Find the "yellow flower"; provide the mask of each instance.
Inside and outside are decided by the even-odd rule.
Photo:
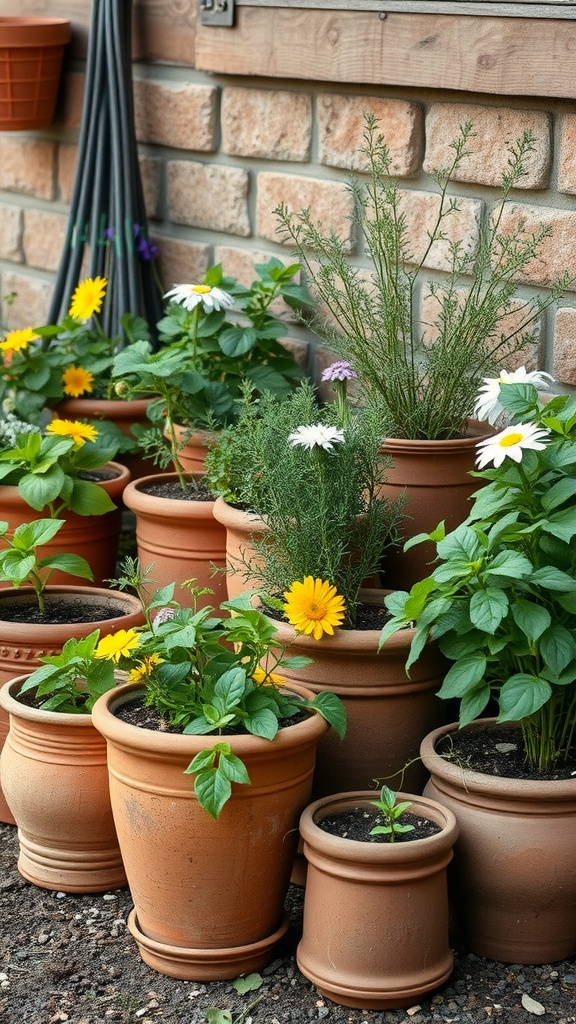
[[[264,671],[261,667],[257,667],[252,674],[252,679],[259,685],[263,684],[281,686],[285,685],[285,678],[277,673],[269,673]]]
[[[81,321],[88,321],[94,313],[100,313],[107,285],[107,278],[97,277],[93,279],[88,278],[79,283],[72,297],[69,311],[69,315],[74,318]]]
[[[96,428],[91,425],[77,421],[73,421],[56,418],[49,423],[46,428],[46,433],[66,437],[72,438],[77,448],[85,443],[85,441],[95,441],[98,435]]]
[[[137,664],[129,673],[128,678],[128,682],[140,682],[148,677],[152,674],[154,668],[159,665],[164,661],[158,654],[154,653],[150,655],[145,655],[142,661]]]
[[[64,394],[74,397],[78,397],[86,393],[91,393],[93,390],[94,375],[90,372],[81,367],[73,366],[69,366],[64,372],[62,376],[62,383]]]
[[[32,341],[37,340],[39,336],[35,334],[32,328],[25,328],[27,329],[12,330],[0,344],[0,351],[7,353],[11,353],[25,350]]]
[[[138,635],[133,629],[127,630],[121,629],[114,634],[108,635],[102,638],[99,642],[94,653],[94,657],[109,660],[113,660],[117,664],[122,656],[127,656],[134,649],[138,646]]]
[[[341,625],[345,612],[345,605],[343,597],[337,593],[336,588],[328,582],[308,576],[302,581],[296,581],[284,595],[286,602],[283,609],[287,619],[299,633],[312,634],[315,640],[321,639],[324,632],[333,635],[335,626]]]

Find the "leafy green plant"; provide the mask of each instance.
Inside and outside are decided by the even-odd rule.
[[[562,394],[543,404],[533,383],[503,383],[493,380],[495,399],[512,420],[508,427],[479,445],[478,465],[493,467],[474,474],[486,482],[477,492],[468,520],[447,536],[442,523],[432,534],[416,537],[409,544],[429,539],[436,542],[438,564],[429,577],[415,585],[409,593],[393,593],[384,600],[393,617],[382,632],[381,642],[398,629],[413,623],[415,629],[407,669],[416,661],[430,632],[437,638],[442,652],[452,663],[438,696],[460,700],[460,725],[465,725],[483,713],[491,697],[498,703],[498,721],[520,722],[528,765],[541,771],[566,760],[574,740],[576,721],[576,485],[576,398]]]
[[[411,198],[390,175],[391,158],[374,115],[365,115],[365,155],[368,161],[368,180],[352,178],[348,186],[356,202],[353,220],[371,271],[350,264],[346,242],[332,233],[326,234],[313,222],[309,209],[293,215],[283,204],[276,211],[282,236],[294,245],[297,256],[306,268],[318,301],[317,331],[356,369],[362,391],[381,408],[387,436],[416,439],[440,439],[462,436],[481,379],[533,338],[530,327],[571,282],[568,275],[553,285],[547,297],[532,296],[510,317],[519,276],[537,255],[550,230],[547,225],[530,235],[521,221],[510,233],[504,233],[502,221],[509,195],[525,174],[526,159],[534,147],[534,138],[528,130],[510,147],[508,169],[503,177],[500,200],[482,224],[477,252],[461,241],[449,241],[450,220],[459,210],[459,201],[448,194],[449,182],[468,153],[473,125],[464,123],[452,143],[453,163],[432,173],[439,193],[435,221],[417,257],[411,250],[407,229],[406,208]],[[445,248],[450,267],[444,281],[427,282],[438,311],[431,324],[420,321],[417,289],[432,248],[440,242]]]
[[[411,802],[407,801],[398,803],[396,794],[386,786],[382,786],[379,800],[370,802],[380,811],[384,821],[383,825],[374,826],[370,832],[370,836],[379,834],[388,836],[390,843],[394,842],[397,835],[404,834],[414,831],[414,826],[410,824],[403,824],[398,821],[401,815],[411,807]]]
[[[4,546],[4,550],[0,550],[0,581],[10,583],[16,588],[25,585],[31,586],[36,595],[39,608],[43,612],[45,605],[44,594],[52,572],[58,570],[86,579],[93,579],[93,574],[86,560],[76,554],[62,553],[39,557],[38,547],[48,543],[64,525],[64,520],[48,519],[40,519],[29,523],[21,524],[9,535],[9,522],[0,521],[0,541]]]
[[[99,696],[115,685],[113,661],[95,660],[94,656],[101,632],[96,630],[87,636],[80,639],[72,638],[66,642],[60,654],[52,656],[43,656],[39,660],[44,664],[20,686],[20,694],[34,689],[36,698],[48,697],[39,706],[44,710],[72,714],[89,714]]]

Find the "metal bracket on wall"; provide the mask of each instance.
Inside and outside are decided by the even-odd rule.
[[[235,6],[270,8],[291,8],[323,10],[369,11],[378,12],[383,20],[388,12],[483,16],[521,18],[545,18],[576,20],[576,4],[574,0],[507,0],[433,0],[198,0],[201,25],[233,27]]]
[[[199,0],[200,21],[202,25],[226,27],[233,27],[234,21],[234,0]]]

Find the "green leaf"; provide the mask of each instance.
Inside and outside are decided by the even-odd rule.
[[[452,665],[445,678],[438,695],[443,699],[447,699],[455,697],[464,697],[466,693],[474,688],[483,680],[486,670],[486,658],[482,655],[477,653],[464,656]]]
[[[96,515],[101,515],[116,509],[116,506],[104,488],[93,482],[78,479],[74,479],[69,504],[70,509],[81,516]]]
[[[240,784],[250,784],[251,781],[246,767],[241,759],[233,754],[228,754],[220,753],[219,768],[222,773],[232,782]]]
[[[485,570],[487,575],[508,576],[510,577],[521,578],[528,576],[533,572],[533,566],[529,559],[517,552],[508,550],[504,550],[499,552]]]
[[[540,652],[550,672],[559,676],[563,671],[576,656],[576,641],[570,631],[560,624],[556,624],[549,627],[542,635],[540,641]]]
[[[316,695],[312,703],[312,705],[334,729],[340,739],[343,740],[346,734],[347,727],[346,710],[345,706],[339,697],[335,694],[329,691],[325,691]]]
[[[460,706],[459,723],[461,727],[471,722],[480,716],[484,711],[491,697],[491,692],[490,687],[485,683],[482,684],[472,689],[462,698]]]
[[[230,1010],[222,1010],[218,1008],[209,1008],[206,1012],[206,1018],[207,1024],[232,1024],[233,1019]]]
[[[197,773],[194,785],[194,790],[199,803],[213,818],[217,820],[225,804],[230,798],[232,792],[231,783],[227,777],[216,767]]]
[[[552,566],[546,566],[535,571],[530,578],[530,583],[535,583],[549,590],[556,591],[562,591],[567,593],[576,591],[576,581],[573,577],[559,569]]]
[[[46,473],[29,473],[21,479],[18,488],[23,499],[33,508],[39,511],[60,497],[65,479],[65,475],[59,466],[53,465]]]
[[[260,989],[264,983],[263,979],[259,973],[253,973],[244,977],[240,977],[233,981],[233,988],[240,994],[244,994],[250,991],[255,991]]]
[[[576,494],[576,480],[569,478],[563,478],[556,483],[546,492],[542,496],[541,502],[544,509],[549,511],[574,498]]]
[[[470,562],[476,560],[481,557],[483,550],[476,531],[470,527],[461,525],[437,544],[437,552],[440,558],[447,560],[454,559]]]
[[[493,635],[508,611],[509,603],[506,593],[498,589],[489,587],[485,590],[478,590],[472,595],[469,608],[470,618],[473,626]]]
[[[13,540],[16,546],[28,549],[48,543],[59,531],[64,525],[65,520],[55,519],[39,519],[30,523],[22,524],[14,531]]]
[[[224,354],[232,357],[236,357],[244,354],[252,350],[257,340],[257,334],[253,327],[229,327],[219,335],[218,342]]]
[[[576,509],[572,508],[566,508],[552,515],[546,520],[541,521],[540,526],[543,531],[557,537],[567,543],[571,541],[576,531]]]
[[[61,553],[42,558],[38,563],[41,568],[48,568],[65,572],[78,577],[90,580],[94,579],[93,572],[87,561],[82,557],[78,555],[70,553]]]
[[[246,673],[244,669],[240,667],[236,667],[227,671],[220,676],[215,686],[215,694],[224,699],[227,708],[233,707],[239,703],[244,695],[246,684]]]
[[[535,642],[549,626],[551,622],[551,617],[549,612],[543,606],[521,598],[517,598],[511,607],[512,616],[516,624],[522,631],[531,643]]]
[[[519,721],[529,717],[542,707],[550,698],[552,694],[552,688],[546,680],[530,674],[519,673],[510,677],[502,686],[499,696],[499,710],[498,721]]]
[[[272,740],[278,731],[278,718],[276,714],[268,708],[260,708],[251,712],[244,718],[243,723],[246,729],[251,733],[256,736],[267,739]]]

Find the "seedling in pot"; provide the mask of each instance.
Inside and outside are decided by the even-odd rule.
[[[0,582],[10,582],[16,588],[25,585],[32,587],[36,594],[39,610],[44,611],[45,604],[44,594],[52,572],[58,570],[89,580],[93,579],[92,570],[84,558],[72,553],[57,553],[40,558],[38,554],[38,546],[49,543],[64,524],[64,520],[42,519],[22,524],[15,529],[11,537],[8,536],[9,522],[0,521],[0,538],[6,546],[5,550],[0,551]]]
[[[377,825],[371,830],[370,835],[380,834],[389,836],[389,842],[394,842],[397,835],[408,833],[414,830],[414,826],[409,824],[401,824],[398,819],[411,807],[411,803],[407,801],[396,804],[396,794],[390,789],[384,785],[381,790],[380,800],[370,802],[378,808],[384,819],[384,825]]]

